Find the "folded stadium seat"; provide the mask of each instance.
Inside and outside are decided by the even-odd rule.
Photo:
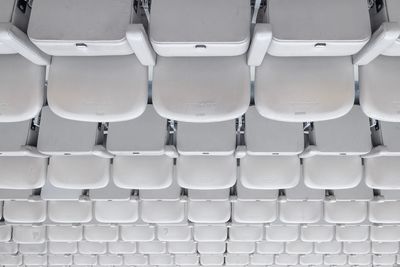
[[[248,65],[256,66],[255,75],[255,106],[262,116],[277,120],[295,122],[305,122],[327,120],[337,118],[349,112],[353,104],[355,95],[354,72],[351,55],[355,54],[367,43],[371,34],[367,3],[363,0],[357,0],[350,3],[345,0],[334,1],[304,0],[300,1],[286,0],[270,0],[268,4],[264,19],[265,23],[256,24],[252,43],[249,50]]]
[[[188,189],[188,220],[195,223],[224,223],[229,221],[231,217],[230,188],[225,189],[209,190],[200,190]]]
[[[265,225],[265,238],[267,241],[276,242],[292,242],[298,240],[300,236],[300,226],[297,224],[284,224],[278,221],[277,221],[273,224],[271,224]]]
[[[94,202],[93,205],[94,219],[98,222],[103,224],[114,223],[132,223],[137,221],[139,216],[139,202],[136,195],[132,195],[131,190],[123,188],[117,187],[112,179],[111,179],[106,187],[97,189],[89,190],[88,197]]]
[[[364,112],[371,118],[383,121],[400,122],[399,103],[400,99],[400,95],[397,91],[397,85],[400,81],[400,79],[397,74],[397,70],[400,66],[400,5],[398,1],[394,0],[385,0],[374,6],[370,10],[372,31],[374,31],[371,39],[367,45],[354,57],[353,63],[359,66],[359,70],[360,104]]]
[[[329,196],[324,203],[324,218],[326,222],[336,224],[359,224],[361,229],[363,223],[365,224],[368,219],[368,203],[374,198],[373,194],[373,190],[366,186],[366,185],[363,179],[356,188],[349,189],[345,189],[333,190],[333,195]]]
[[[400,148],[398,140],[398,136],[400,133],[400,123],[392,122],[379,121],[375,127],[371,128],[373,133],[374,141],[375,145],[371,152],[364,156],[365,176],[366,184],[370,187],[374,189],[391,190],[400,189],[399,175],[400,167],[399,165],[400,161]]]
[[[46,221],[47,209],[47,203],[42,200],[38,200],[32,199],[30,200],[19,200],[5,201],[3,208],[3,217],[6,223],[40,223]]]
[[[46,226],[42,225],[16,225],[12,227],[12,238],[13,242],[20,244],[41,244],[46,242]]]
[[[335,237],[337,241],[342,242],[364,242],[368,240],[369,238],[369,233],[370,231],[368,222],[363,224],[340,224],[336,225]]]
[[[240,151],[246,154],[241,156],[239,178],[245,187],[255,189],[282,189],[291,188],[298,184],[301,174],[299,154],[304,150],[304,140],[303,127],[301,123],[289,123],[270,120],[260,115],[254,106],[251,106],[245,115],[245,140],[246,148]]]
[[[81,225],[67,225],[61,224],[63,225],[52,224],[54,225],[48,225],[47,228],[47,237],[48,241],[61,242],[78,242],[82,240],[83,236],[83,226]]]
[[[12,198],[21,193],[21,191],[25,196],[28,190],[39,188],[45,184],[48,160],[46,156],[37,151],[36,146],[35,148],[38,128],[34,126],[32,120],[25,120],[27,121],[16,122],[0,123],[0,130],[2,138],[0,140],[0,175],[3,179],[0,179],[0,187],[1,189],[0,198],[7,199],[7,195]]]
[[[226,224],[194,224],[193,231],[193,237],[195,241],[200,242],[225,242],[228,236],[228,229]],[[225,247],[224,250],[225,252]],[[212,253],[207,253],[210,254]]]
[[[397,190],[381,190],[379,195],[374,200],[369,203],[369,220],[373,223],[400,223],[400,192]]]
[[[141,24],[131,24],[137,17],[132,0],[109,1],[105,0],[90,0],[86,1],[72,0],[62,1],[40,0],[34,2],[28,30],[28,36],[42,51],[49,55],[53,56],[48,77],[47,98],[50,107],[58,116],[74,120],[98,122],[106,122],[128,120],[137,117],[144,111],[147,100],[148,72],[147,67],[155,64],[155,55],[147,39],[145,31]]]
[[[277,203],[278,195],[278,190],[253,189],[249,189],[243,186],[240,180],[238,180],[236,186],[236,190],[237,196],[232,202],[232,221],[239,223],[269,223],[273,222],[277,219],[278,215],[278,207]]]
[[[144,189],[139,191],[140,205],[140,217],[143,222],[148,223],[179,223],[187,221],[186,206],[186,200],[181,197],[181,190],[175,178],[172,183],[169,187],[162,189],[154,189],[150,190]]]
[[[306,186],[305,185],[302,179],[297,186],[293,188],[285,190],[285,195],[279,197],[279,217],[282,222],[287,223],[317,223],[321,221],[323,216],[323,201],[325,197],[325,193],[324,190],[318,189],[313,189]]]
[[[173,158],[176,154],[175,148],[167,144],[169,135],[167,125],[167,120],[159,116],[155,111],[152,105],[147,105],[146,109],[142,115],[135,119],[123,122],[114,122],[109,124],[107,142],[107,150],[116,156],[113,161],[112,170],[114,183],[119,187],[130,189],[160,189],[165,188],[171,185],[173,178]]]
[[[89,225],[84,225],[83,234],[84,232],[84,239],[88,241],[95,242],[116,242],[119,238],[119,226],[117,225],[97,225],[87,224]]]
[[[31,11],[31,9],[27,2],[22,3],[16,0],[5,0],[0,2],[0,80],[2,81],[0,87],[0,97],[1,101],[0,110],[0,122],[13,122],[29,120],[37,116],[43,104],[44,100],[45,74],[46,70],[45,66],[50,64],[50,57],[41,52],[29,39],[25,34]]]
[[[317,189],[346,189],[355,187],[361,182],[363,171],[362,161],[360,155],[370,152],[372,146],[371,141],[371,134],[369,124],[369,119],[362,112],[360,107],[355,104],[349,113],[342,117],[337,119],[326,121],[312,123],[310,135],[310,144],[300,156],[303,158],[303,173],[306,186]]]
[[[176,136],[177,149],[179,153],[176,163],[176,174],[178,182],[181,187],[189,189],[208,190],[224,189],[232,187],[235,183],[237,170],[236,161],[234,154],[236,146],[236,124],[235,120],[223,121],[225,122],[199,123],[178,122]]]
[[[335,229],[334,225],[321,222],[322,223],[314,224],[306,224],[301,226],[300,229],[300,239],[305,242],[329,242],[335,239],[334,238]]]
[[[251,7],[247,0],[217,0],[197,1],[175,0],[163,1],[157,0],[151,2],[150,33],[150,41],[158,55],[157,64],[154,69],[153,84],[153,102],[156,110],[161,116],[179,121],[192,122],[212,122],[230,120],[238,117],[245,113],[250,102],[250,69],[246,62],[245,54],[250,42],[250,19]]]
[[[121,240],[129,242],[146,241],[153,241],[156,237],[156,228],[154,225],[150,225],[143,222],[139,222],[134,225],[121,225],[120,228],[120,232]]]
[[[56,187],[68,189],[95,189],[104,187],[108,184],[110,176],[110,159],[112,155],[106,151],[102,143],[103,134],[97,123],[91,122],[84,122],[69,120],[58,116],[47,106],[42,109],[40,129],[38,141],[38,150],[44,154],[51,156],[49,161],[48,172],[48,179],[51,184]]]
[[[184,223],[182,224],[162,224],[157,226],[157,239],[161,241],[176,242],[186,242],[192,240],[193,240],[192,235],[192,226],[187,224],[188,223]]]
[[[75,223],[88,223],[92,221],[93,215],[92,216],[93,203],[90,201],[82,199],[84,200],[70,201],[72,200],[56,200],[48,201],[47,205],[48,213],[47,215],[49,220],[54,223],[68,224]]]

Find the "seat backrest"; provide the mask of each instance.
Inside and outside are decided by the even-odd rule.
[[[189,200],[229,200],[230,190],[228,187],[227,189],[207,190],[201,190],[189,189],[188,192],[188,196]]]
[[[364,114],[359,106],[355,105],[349,113],[339,118],[331,120],[325,121],[314,122],[312,131],[310,136],[313,144],[315,144],[317,148],[317,154],[334,155],[360,155],[368,153],[371,149],[372,146],[371,141],[371,134],[369,124],[369,118]]]
[[[398,141],[398,139],[400,135],[400,123],[394,122],[389,122],[381,121],[380,120],[379,125],[378,135],[380,135],[382,144],[384,145],[386,150],[386,154],[390,154],[392,153],[398,155],[399,155],[400,151],[400,144]]]
[[[268,119],[262,116],[258,112],[254,106],[251,106],[245,115],[245,140],[247,148],[247,153],[251,155],[295,155],[301,153],[304,148],[304,140],[303,127],[301,123],[294,123],[282,122]]]
[[[251,11],[250,4],[247,0],[171,0],[167,1],[161,0],[155,0],[151,2],[150,35],[151,42],[156,52],[162,56],[234,56],[246,53],[250,40],[250,15]]]
[[[361,0],[348,1],[343,0],[269,0],[265,20],[272,25],[272,40],[269,48],[268,53],[274,56],[345,56],[357,53],[369,40],[371,33],[367,1]]]
[[[167,120],[157,114],[152,105],[147,105],[144,113],[137,118],[129,121],[110,123],[108,129],[107,146],[107,150],[116,155],[160,155],[164,154],[164,147],[167,142],[168,133],[167,128]]]
[[[177,140],[177,149],[180,154],[185,155],[228,155],[233,154],[236,146],[236,124],[235,120],[231,120],[227,121],[214,123],[196,123],[178,122],[176,138]]]
[[[31,133],[31,119],[26,121],[17,122],[9,123],[0,123],[0,130],[1,134],[0,143],[0,155],[6,155],[10,153],[15,153],[22,150],[20,149],[27,144],[29,140],[29,136]]]
[[[33,1],[32,12],[28,30],[28,34],[30,38],[41,50],[50,55],[57,56],[101,55],[123,55],[132,54],[133,52],[126,38],[126,31],[128,26],[132,21],[134,13],[133,6],[133,0],[118,0],[114,1],[102,0],[67,0],[63,1],[43,0]]]
[[[68,155],[72,154],[77,155],[88,155],[92,154],[94,148],[101,134],[97,123],[76,121],[65,119],[58,116],[53,113],[48,106],[42,108],[40,128],[37,147],[40,152],[51,155]]]

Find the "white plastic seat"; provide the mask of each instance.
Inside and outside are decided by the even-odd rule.
[[[139,205],[138,200],[135,199],[131,200],[124,200],[96,201],[94,204],[94,217],[98,222],[105,223],[132,223],[137,221],[139,217]]]
[[[168,252],[172,254],[191,254],[196,252],[200,246],[200,242],[199,244],[196,244],[193,240],[191,241],[169,241],[168,244]],[[199,253],[201,253],[200,251],[199,249]]]
[[[272,265],[274,261],[274,255],[258,254],[255,253],[250,256],[250,263],[253,265]]]
[[[348,258],[348,264],[353,265],[370,265],[372,262],[372,256],[370,255],[349,255]]]
[[[200,242],[210,242],[217,241],[215,242],[222,241],[226,241],[228,232],[226,224],[195,224],[193,228],[194,240]]]
[[[239,254],[250,254],[255,252],[256,245],[255,242],[243,241],[228,241],[226,245],[226,250],[228,253]]]
[[[225,264],[226,266],[233,265],[243,265],[245,266],[250,263],[250,260],[249,255],[245,254],[235,254],[227,253],[225,256]]]
[[[91,122],[83,122],[68,120],[60,117],[53,113],[47,105],[42,110],[40,131],[38,141],[38,150],[44,154],[51,155],[48,170],[48,178],[52,186],[69,189],[94,189],[107,186],[110,176],[110,155],[104,151],[104,147],[101,144],[101,138],[102,134],[99,132],[97,123]]]
[[[113,179],[116,185],[123,188],[134,189],[159,189],[168,187],[172,183],[173,177],[173,158],[167,154],[173,152],[166,146],[168,141],[167,120],[159,116],[155,111],[153,105],[147,105],[144,113],[137,118],[129,121],[121,122],[114,122],[109,124],[107,142],[107,150],[116,156],[113,161],[112,172],[113,170]]]
[[[25,200],[27,201],[5,201],[3,208],[3,217],[6,222],[13,223],[40,223],[45,221],[47,212],[47,205],[45,201]]]
[[[332,120],[314,123],[310,135],[310,144],[301,155],[303,158],[303,169],[304,181],[307,186],[311,188],[322,189],[346,189],[356,187],[362,179],[363,169],[360,155],[370,152],[372,146],[369,125],[369,119],[362,112],[360,107],[355,105],[346,115],[340,118]]]
[[[312,253],[305,255],[301,255],[299,258],[299,263],[302,265],[322,265],[323,263],[323,255],[319,254],[313,254]]]
[[[380,192],[381,196],[374,200],[369,202],[369,220],[373,223],[396,223],[400,222],[400,218],[399,214],[400,208],[400,192],[397,190],[381,190]]]
[[[274,242],[266,241],[261,241],[256,243],[257,248],[256,249],[258,254],[280,254],[284,252],[284,248],[285,244],[284,242],[278,242],[272,241]]]
[[[41,225],[42,226],[26,225],[17,225],[12,227],[12,238],[13,242],[21,244],[37,244],[44,243],[46,239],[46,227]]]
[[[15,122],[28,120],[34,118],[39,113],[44,101],[45,73],[45,66],[50,64],[50,57],[41,52],[28,38],[25,34],[28,24],[31,8],[26,2],[22,4],[15,0],[1,1],[0,8],[2,11],[0,17],[0,78],[2,81],[0,89],[0,98],[2,102],[0,114],[0,122]]]
[[[47,256],[45,255],[24,255],[23,257],[23,261],[25,265],[30,266],[40,266],[47,265]]]
[[[22,261],[23,259],[21,254],[12,255],[4,254],[5,255],[0,255],[0,260],[4,266],[18,266],[22,264]]]
[[[220,189],[228,188],[233,186],[236,180],[236,160],[234,156],[234,152],[236,147],[236,127],[235,120],[228,120],[230,121],[207,123],[192,123],[182,122],[178,123],[176,136],[177,142],[177,149],[180,155],[177,159],[176,166],[177,177],[179,185],[184,188],[205,190]]]
[[[230,189],[208,190],[196,190],[188,189],[188,218],[191,222],[198,223],[224,223],[230,220],[231,214],[231,205],[229,197]]]
[[[138,252],[142,254],[162,254],[166,253],[167,249],[166,246],[166,242],[156,241],[149,241],[147,242],[139,242],[138,245]]]
[[[359,225],[337,225],[336,227],[335,236],[337,241],[344,242],[358,242],[367,241],[369,238],[369,225],[363,225],[357,224]]]
[[[74,254],[78,252],[78,246],[76,242],[49,242],[47,243],[48,247],[48,252],[52,254]]]
[[[125,241],[133,242],[140,241],[151,241],[155,239],[156,235],[155,230],[155,226],[143,224],[143,225],[137,224],[139,225],[121,225],[120,230],[120,235],[122,240]]]
[[[243,54],[247,51],[250,39],[250,7],[246,1],[240,0],[230,1],[222,0],[205,2],[175,0],[171,2],[157,1],[152,2],[152,15],[150,21],[150,40],[156,52],[160,56],[154,69],[153,86],[153,102],[157,111],[161,116],[179,121],[194,122],[207,122],[224,121],[236,118],[245,113],[250,101],[250,71]],[[221,11],[225,15],[220,17]]]
[[[291,254],[298,254],[296,255],[305,254],[309,254],[313,252],[313,244],[309,242],[297,241],[292,241],[294,242],[290,242],[286,243],[286,248],[285,246],[286,252],[286,253]]]
[[[225,253],[226,249],[226,243],[223,241],[203,241],[197,243],[197,252],[200,254],[220,254]]]
[[[48,160],[46,156],[38,152],[34,146],[34,140],[32,140],[36,133],[37,129],[32,130],[31,125],[31,119],[19,122],[0,123],[0,130],[2,134],[2,137],[0,141],[0,174],[3,178],[0,182],[0,189],[33,189],[42,187],[45,183],[47,170],[47,164]]]
[[[265,20],[268,24],[257,24],[255,30],[249,53],[248,62],[250,66],[257,66],[255,76],[255,104],[261,115],[271,119],[296,122],[329,120],[340,117],[350,111],[353,103],[355,94],[353,66],[351,56],[359,51],[369,39],[371,35],[368,8],[363,0],[353,1],[350,7],[347,1],[327,1],[321,2],[313,0],[297,1],[271,1],[268,5],[265,15]]]
[[[224,255],[222,254],[203,254],[201,255],[200,256],[200,264],[204,266],[210,266],[223,265],[224,261]]]
[[[304,225],[300,227],[300,237],[302,241],[307,242],[328,242],[333,240],[334,238],[334,233],[335,229],[334,225],[324,224],[310,224],[308,225]]]
[[[140,213],[140,217],[144,222],[149,223],[180,223],[186,219],[186,213],[185,209],[186,205],[185,201],[181,197],[181,189],[175,179],[170,186],[164,189],[142,190],[139,191],[139,196],[141,200]]]
[[[376,138],[376,145],[369,154],[365,155],[364,163],[365,167],[365,179],[368,186],[375,189],[390,190],[400,189],[400,183],[398,182],[399,174],[398,176],[400,157],[400,147],[398,143],[399,125],[397,122],[390,122],[380,121],[377,127],[373,128],[373,133]]]
[[[325,196],[324,191],[319,189],[313,189],[305,186],[303,178],[301,179],[298,185],[293,188],[285,190],[285,196],[280,198],[279,205],[279,217],[282,222],[287,223],[317,223],[322,219],[323,215],[323,200]]]
[[[183,224],[179,225],[179,224],[175,225],[158,225],[157,230],[157,236],[158,240],[163,241],[188,241],[192,240],[192,229],[189,225]]]
[[[344,255],[340,254],[338,255],[325,255],[324,258],[324,264],[327,265],[343,265],[347,263],[347,255]]]
[[[229,239],[232,241],[259,241],[263,239],[264,230],[262,225],[256,225],[252,224],[247,225],[239,224],[232,224],[229,229]]]
[[[180,265],[190,266],[191,265],[198,265],[199,263],[199,255],[193,254],[184,255],[180,254],[181,255],[175,255],[174,258],[175,264]]]
[[[398,105],[399,95],[396,89],[396,85],[399,81],[396,70],[400,65],[399,57],[400,53],[400,46],[399,5],[398,1],[388,0],[383,2],[378,8],[371,8],[370,12],[371,16],[371,25],[374,32],[370,41],[359,54],[355,56],[354,63],[359,66],[360,104],[367,115],[372,118],[382,121],[400,122]]]
[[[315,243],[314,249],[315,253],[320,254],[339,254],[342,250],[342,243],[340,242],[335,241],[331,241],[329,242],[319,242]]]
[[[104,266],[110,265],[119,266],[117,265],[122,265],[123,261],[123,259],[121,255],[99,255],[98,258],[98,263],[101,265],[106,265]]]
[[[398,225],[390,225],[385,224],[387,225],[372,225],[370,228],[370,239],[371,241],[384,242],[395,242],[400,241],[400,226]]]
[[[40,244],[20,244],[19,247],[19,252],[22,254],[30,255],[35,254],[43,254],[47,253],[47,245],[46,243],[42,243]]]
[[[136,15],[133,9],[133,0],[127,0],[112,4],[107,1],[82,1],[70,0],[66,3],[43,0],[34,3],[28,31],[29,38],[43,51],[53,57],[49,73],[47,98],[51,109],[60,116],[68,119],[94,122],[103,121],[119,121],[132,119],[143,113],[147,100],[147,66],[155,64],[155,55],[147,39],[143,26],[139,24],[131,24]],[[53,16],[56,11],[60,11],[59,15]],[[84,11],[90,9],[90,16]],[[65,10],[65,5],[71,7]]]
[[[355,223],[353,224],[361,223],[367,220],[368,216],[368,202],[373,199],[373,191],[367,187],[364,181],[362,181],[357,187],[350,189],[334,190],[333,193],[334,195],[324,202],[324,218],[326,222],[331,223],[336,223],[340,224],[347,223]]]
[[[297,240],[299,237],[299,226],[294,224],[293,225],[287,224],[285,225],[281,224],[278,224],[274,225],[266,225],[265,228],[266,241],[281,242],[289,242]]]
[[[301,123],[284,123],[267,119],[260,115],[254,106],[251,106],[245,115],[245,123],[246,127],[245,132],[246,151],[247,155],[240,161],[240,179],[243,185],[248,188],[259,189],[282,189],[291,188],[298,184],[300,177],[300,161],[297,155],[303,151],[304,145],[303,128]]]
[[[97,256],[95,255],[89,255],[75,254],[73,257],[73,263],[76,265],[96,265],[97,263]]]
[[[343,253],[351,255],[362,255],[369,254],[371,251],[371,242],[367,241],[363,241],[359,242],[344,242],[343,245]]]
[[[131,255],[124,255],[124,264],[127,265],[144,265],[148,264],[148,256],[146,255],[133,254]]]
[[[281,254],[275,255],[275,264],[280,265],[296,265],[298,262],[299,256],[297,255],[287,254],[283,253]]]
[[[84,228],[84,236],[85,240],[95,242],[114,242],[118,240],[119,236],[119,230],[118,226],[112,225],[85,225]]]
[[[82,241],[78,243],[78,249],[79,253],[86,255],[89,254],[105,254],[107,251],[107,243],[98,242]]]
[[[48,201],[48,219],[53,222],[58,223],[87,223],[91,221],[93,217],[92,212],[92,201]]]
[[[278,194],[278,190],[254,189],[250,189],[246,188],[242,185],[241,180],[238,180],[236,185],[237,197],[232,204],[232,221],[239,223],[269,223],[275,221],[278,217],[278,207],[277,202]]]
[[[114,254],[132,254],[136,252],[136,243],[123,241],[118,241],[114,242],[109,242],[108,245],[108,249],[109,253]]]
[[[82,240],[83,236],[83,226],[81,225],[51,225],[47,226],[47,237],[49,241],[60,242],[77,242]]]

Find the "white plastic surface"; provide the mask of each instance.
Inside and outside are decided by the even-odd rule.
[[[245,113],[250,102],[250,70],[243,55],[235,57],[211,57],[193,58],[187,57],[175,58],[159,57],[154,68],[153,81],[153,94],[152,98],[155,109],[161,116],[179,121],[192,122],[214,122],[234,119]]]
[[[147,101],[147,68],[142,65],[138,60],[134,54],[129,56],[87,57],[54,57],[51,65],[49,74],[47,98],[52,111],[61,117],[72,120],[98,122],[107,122],[129,120],[137,117],[143,113],[145,109]]]
[[[295,122],[317,121],[333,119],[344,115],[349,112],[353,105],[355,93],[354,88],[354,78],[352,61],[350,57],[280,57],[266,56],[262,64],[256,68],[255,89],[255,104],[257,109],[261,115],[267,118],[280,121]]]

